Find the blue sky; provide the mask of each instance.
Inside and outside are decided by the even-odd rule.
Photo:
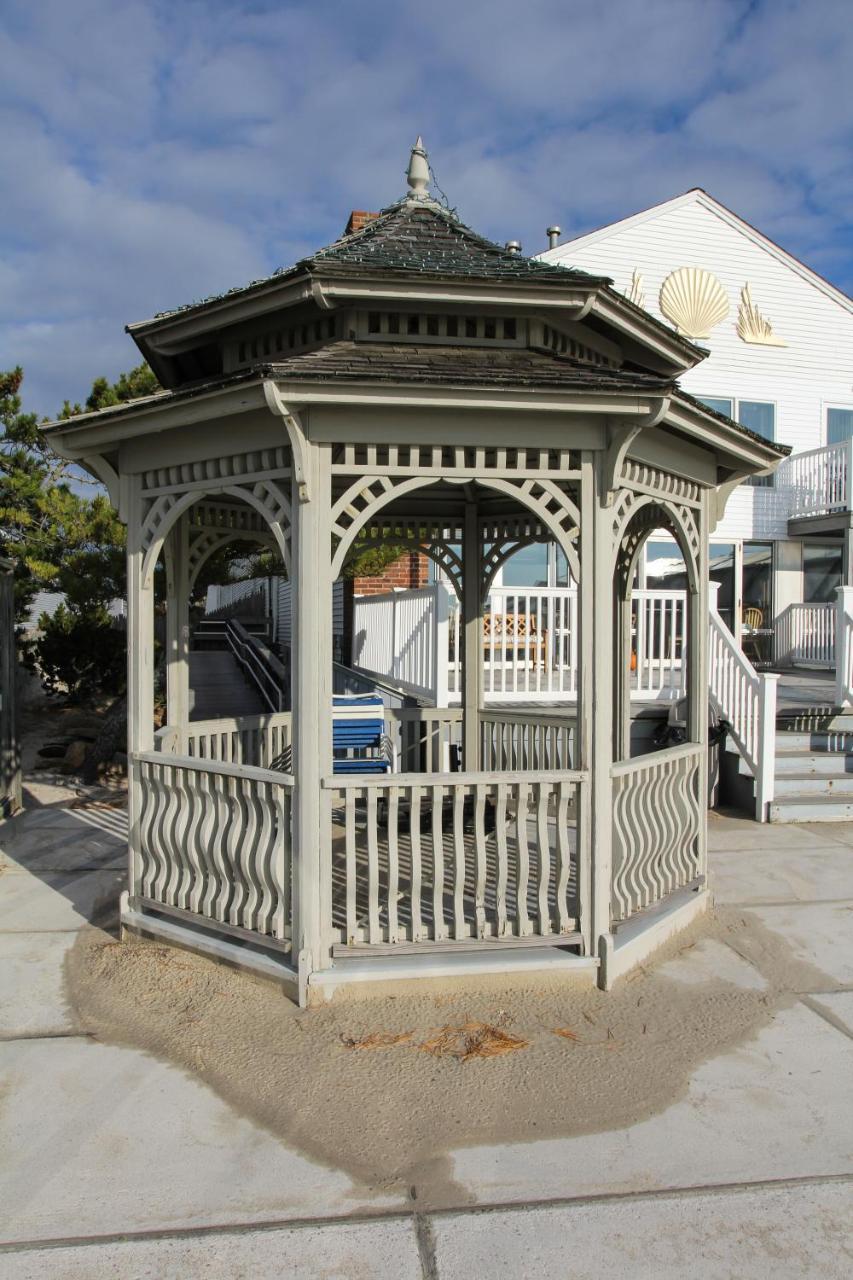
[[[138,361],[123,324],[268,273],[340,234],[351,208],[379,208],[402,195],[409,147],[421,131],[441,186],[466,222],[499,241],[518,237],[528,253],[545,248],[544,228],[555,220],[569,236],[698,186],[702,186],[848,292],[853,292],[853,89],[853,0],[512,0],[226,3],[207,0],[4,0],[0,6],[0,123],[4,148],[0,267],[0,368],[23,363],[27,405],[47,414],[86,394],[94,375],[115,375]]]

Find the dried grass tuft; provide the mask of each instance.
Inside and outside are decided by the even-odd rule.
[[[528,1041],[512,1035],[493,1024],[476,1021],[468,1021],[459,1025],[447,1024],[418,1046],[423,1051],[440,1058],[451,1057],[462,1062],[477,1058],[490,1058],[502,1056],[530,1046]]]
[[[342,1042],[346,1048],[353,1050],[362,1050],[394,1047],[411,1039],[413,1031],[401,1032],[403,1033],[375,1032],[360,1038],[341,1037]]]

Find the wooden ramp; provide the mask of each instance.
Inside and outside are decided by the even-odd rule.
[[[259,714],[267,710],[255,687],[247,681],[233,654],[229,651],[217,651],[193,650],[189,654],[190,720],[194,721]]]

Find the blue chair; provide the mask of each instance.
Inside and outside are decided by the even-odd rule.
[[[392,755],[391,744],[385,731],[384,705],[380,696],[370,695],[338,696],[333,697],[333,772],[337,774],[386,773],[392,769]]]

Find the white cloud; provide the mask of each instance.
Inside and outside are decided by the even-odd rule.
[[[24,361],[35,408],[51,412],[66,395],[80,399],[97,373],[116,374],[134,362],[135,352],[122,332],[125,321],[238,284],[287,263],[338,235],[351,207],[378,208],[402,194],[408,146],[423,131],[442,186],[467,222],[497,239],[520,238],[529,252],[544,247],[544,227],[556,219],[569,234],[701,185],[842,285],[853,282],[849,264],[853,103],[847,85],[853,38],[847,0],[643,0],[615,0],[594,7],[576,0],[454,0],[342,3],[132,0],[7,1],[0,44],[5,176],[0,274],[0,367]]]

